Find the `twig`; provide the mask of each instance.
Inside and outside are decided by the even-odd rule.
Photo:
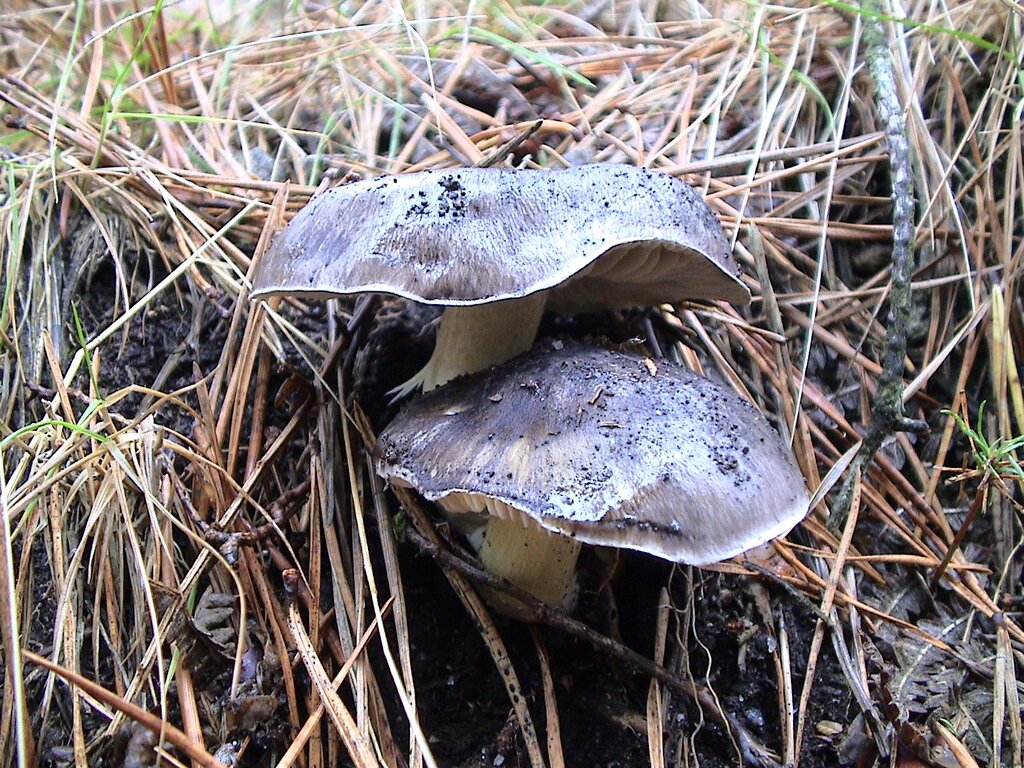
[[[236,522],[246,527],[241,531],[225,531],[203,519],[195,508],[181,484],[175,478],[174,487],[176,496],[194,524],[202,534],[205,540],[221,552],[229,564],[237,563],[239,546],[255,547],[282,529],[281,525],[301,508],[300,502],[308,495],[312,482],[308,479],[287,491],[272,503],[268,511],[271,522],[258,526],[252,526],[246,521],[240,519]],[[165,466],[164,471],[170,473],[169,467]]]
[[[984,482],[977,490],[968,510],[966,517],[952,540],[947,547],[947,551],[942,560],[936,568],[928,584],[929,591],[934,594],[939,582],[945,573],[954,555],[961,545],[967,533],[981,509],[985,504],[988,498],[988,483]]]
[[[913,186],[914,182],[906,122],[897,92],[893,64],[882,20],[889,15],[881,9],[881,0],[863,0],[861,8],[863,12],[865,56],[875,88],[875,102],[885,133],[889,156],[893,225],[892,267],[885,349],[882,358],[882,369],[871,405],[871,420],[865,432],[859,452],[849,468],[828,524],[834,534],[841,530],[850,508],[854,479],[862,474],[885,440],[897,431],[924,431],[928,425],[906,417],[903,408],[903,371],[911,313],[911,279],[916,262],[912,239],[915,221]]]
[[[543,124],[543,120],[537,120],[523,132],[504,144],[498,147],[478,162],[475,166],[483,168],[491,167],[500,164],[508,156],[512,154],[523,144],[528,140],[540,129]]]

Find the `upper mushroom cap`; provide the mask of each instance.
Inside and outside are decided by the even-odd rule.
[[[459,493],[500,500],[547,528],[589,543],[641,550],[669,560],[698,565],[721,561],[790,531],[809,511],[804,481],[787,446],[752,404],[714,382],[663,360],[649,368],[650,361],[621,352],[566,342],[560,350],[538,349],[487,371],[458,379],[411,402],[379,436],[377,465],[380,475],[411,486],[434,501]]]
[[[598,164],[556,171],[470,168],[380,177],[333,188],[310,201],[275,238],[255,271],[252,295],[300,294],[330,297],[365,292],[396,294],[420,302],[444,305],[472,305],[517,298],[552,288],[551,308],[570,311],[643,305],[698,298],[745,304],[750,298],[719,222],[701,196],[686,183],[667,175],[627,165]]]

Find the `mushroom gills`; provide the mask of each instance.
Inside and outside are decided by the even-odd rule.
[[[615,246],[553,291],[550,307],[555,312],[574,312],[591,310],[597,307],[622,308],[641,305],[657,305],[690,295],[715,295],[705,288],[710,277],[701,273],[700,266],[707,258],[701,254],[668,242],[653,240],[626,243]],[[690,263],[686,283],[688,287],[702,286],[699,291],[681,290],[680,260]],[[600,304],[594,304],[597,296],[601,297]],[[673,290],[667,290],[666,286],[673,286]]]
[[[397,400],[419,389],[429,391],[461,375],[477,372],[506,361],[528,350],[534,341],[546,303],[547,291],[541,291],[521,298],[468,306],[447,306],[443,312],[438,329],[434,351],[428,363],[415,376],[387,393]]]
[[[578,586],[575,576],[576,564],[581,546],[577,540],[546,530],[513,506],[481,494],[457,493],[441,498],[438,503],[455,526],[461,529],[459,518],[471,513],[474,517],[485,512],[488,516],[483,526],[467,534],[467,538],[477,552],[481,565],[486,572],[504,579],[549,605],[569,612],[574,609],[578,596]],[[534,617],[521,603],[510,596],[490,589],[482,589],[482,594],[493,607],[505,615],[522,620],[530,620]]]

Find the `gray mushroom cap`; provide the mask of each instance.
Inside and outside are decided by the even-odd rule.
[[[377,469],[384,478],[411,486],[432,502],[460,493],[502,501],[549,529],[589,543],[644,551],[672,561],[700,565],[724,560],[790,531],[809,511],[804,481],[787,446],[753,405],[715,382],[661,360],[652,368],[642,358],[617,351],[565,342],[560,350],[538,349],[492,369],[458,379],[412,402],[378,437]]]
[[[686,299],[719,299],[745,305],[750,298],[719,222],[701,196],[686,183],[667,175],[625,165],[597,164],[558,171],[470,168],[381,177],[334,188],[313,199],[273,241],[254,273],[252,295],[295,294],[328,297],[365,292],[394,294],[425,303],[462,306],[516,298],[553,288],[549,306],[555,310],[573,311],[655,304]]]

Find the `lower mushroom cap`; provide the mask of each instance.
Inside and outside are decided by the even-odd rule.
[[[380,436],[378,446],[378,471],[382,476],[408,483],[431,501],[457,494],[475,494],[500,501],[524,513],[546,529],[563,533],[583,542],[641,550],[669,560],[699,565],[723,560],[787,532],[807,514],[808,500],[802,477],[788,448],[753,405],[716,383],[665,361],[652,361],[617,351],[565,342],[560,349],[540,348],[495,368],[457,380],[412,402]]]

